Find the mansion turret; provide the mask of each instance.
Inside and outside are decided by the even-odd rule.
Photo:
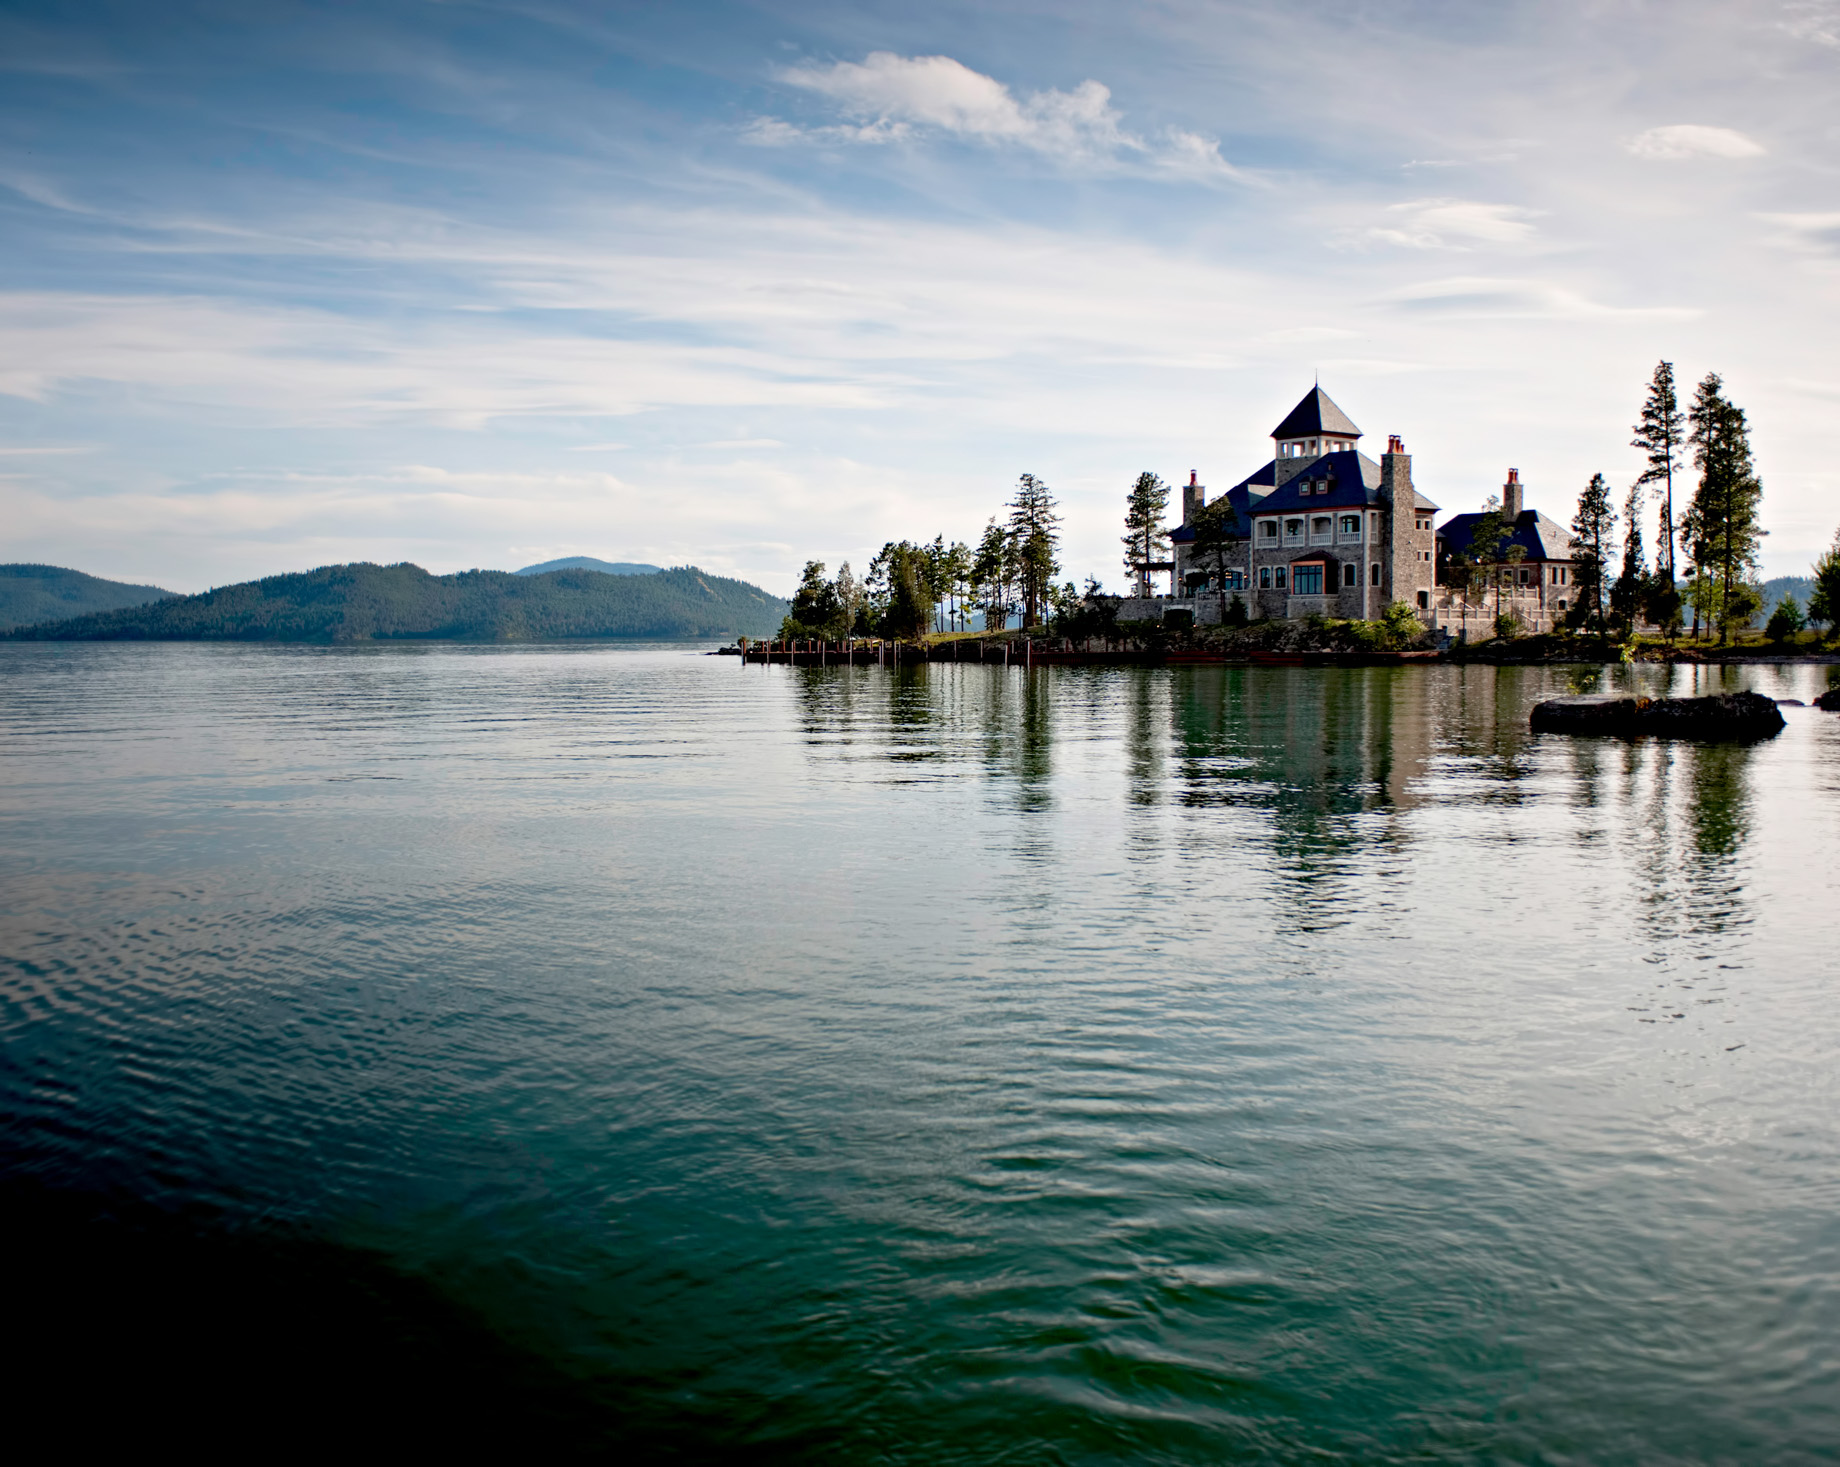
[[[1313,388],[1272,433],[1273,458],[1210,504],[1201,485],[1192,482],[1184,488],[1182,525],[1172,532],[1175,586],[1193,593],[1208,587],[1224,597],[1239,593],[1254,618],[1294,619],[1314,615],[1375,620],[1395,601],[1405,601],[1431,621],[1438,548],[1432,525],[1437,506],[1414,490],[1410,457],[1396,435],[1378,462],[1359,451],[1361,431],[1319,387]]]

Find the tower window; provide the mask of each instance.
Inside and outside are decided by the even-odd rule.
[[[1377,587],[1381,584],[1381,566],[1379,562],[1373,562],[1370,567],[1370,585]]]

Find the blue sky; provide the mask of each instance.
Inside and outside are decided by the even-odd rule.
[[[1840,295],[1840,3],[1204,4],[7,4],[0,31],[0,559],[48,561],[185,590],[345,559],[509,568],[570,553],[698,565],[787,591],[805,558],[862,563],[887,538],[974,537],[1024,470],[1046,477],[1064,503],[1067,573],[1118,584],[1122,494],[1140,469],[1226,488],[1268,457],[1267,433],[1316,376],[1378,446],[1401,433],[1422,489],[1451,513],[1474,508],[1517,466],[1534,504],[1563,521],[1594,470],[1625,486],[1638,467],[1627,440],[1650,370],[1665,355],[1688,381],[1716,369],[1755,423],[1772,573],[1800,570],[1840,525],[1840,473],[1826,449],[1840,394],[1832,341]]]

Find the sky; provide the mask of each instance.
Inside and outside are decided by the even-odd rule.
[[[1629,433],[1658,359],[1690,385],[1714,370],[1749,416],[1763,483],[1767,573],[1800,573],[1840,527],[1840,459],[1826,451],[1840,396],[1840,0],[1233,3],[495,3],[7,3],[0,5],[0,561],[42,561],[184,592],[344,560],[508,569],[568,554],[697,566],[788,593],[807,559],[863,565],[889,539],[974,539],[1028,471],[1060,499],[1065,576],[1120,587],[1124,491],[1142,469],[1224,490],[1270,458],[1269,431],[1317,379],[1380,450],[1400,434],[1420,489],[1450,514],[1474,509],[1518,467],[1531,505],[1564,522],[1594,471],[1623,493],[1641,467]]]

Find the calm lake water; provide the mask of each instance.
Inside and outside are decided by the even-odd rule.
[[[20,1378],[160,1435],[254,1412],[279,1440],[370,1412],[409,1437],[489,1435],[642,1459],[1022,1463],[1275,1461],[1814,1462],[1840,1455],[1840,716],[1788,707],[1785,732],[1756,748],[1531,737],[1531,703],[1580,686],[1741,688],[1812,699],[1827,670],[1417,669],[759,669],[684,648],[359,648],[0,646],[0,1136]]]

